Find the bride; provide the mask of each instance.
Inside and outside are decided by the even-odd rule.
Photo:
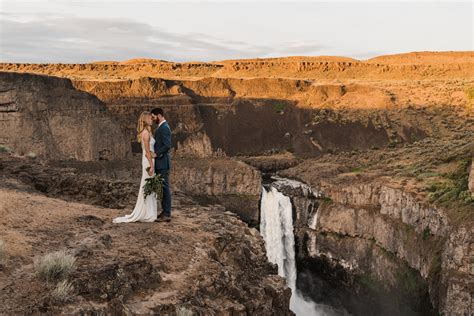
[[[157,218],[157,200],[154,194],[148,195],[146,199],[144,199],[144,191],[143,187],[146,179],[154,175],[154,147],[155,139],[153,138],[151,129],[152,123],[152,117],[150,112],[144,111],[139,118],[137,128],[137,140],[141,143],[143,152],[142,159],[142,174],[137,201],[132,213],[124,216],[113,219],[113,223],[134,222],[138,221],[141,222],[154,222]]]

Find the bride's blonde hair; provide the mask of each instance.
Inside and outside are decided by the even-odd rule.
[[[137,129],[137,139],[140,144],[141,142],[141,134],[145,129],[149,131],[151,135],[152,130],[150,125],[147,125],[146,121],[145,121],[147,117],[151,116],[151,113],[147,111],[145,111],[141,113],[138,120]]]

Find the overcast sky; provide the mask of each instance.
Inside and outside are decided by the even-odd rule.
[[[297,1],[246,1],[234,2],[223,0],[217,2],[189,1],[109,1],[39,0],[33,1],[11,0],[0,0],[0,62],[67,62],[74,63],[104,60],[123,60],[140,57],[161,59],[173,61],[207,61],[240,58],[269,57],[297,55],[336,55],[365,59],[383,54],[418,51],[474,50],[473,45],[474,12],[473,1],[458,2],[450,1],[419,1],[391,2],[382,0],[369,2],[351,1],[341,2]]]

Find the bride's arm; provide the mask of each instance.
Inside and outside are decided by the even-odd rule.
[[[153,163],[152,154],[150,150],[150,146],[149,142],[150,138],[150,135],[148,131],[144,131],[142,134],[142,141],[144,145],[145,151],[146,151],[145,155],[148,160],[150,166],[149,175],[152,175],[154,172],[154,165]]]

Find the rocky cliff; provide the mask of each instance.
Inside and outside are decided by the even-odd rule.
[[[281,189],[292,197],[296,210],[296,221],[300,259],[306,263],[306,267],[329,266],[333,274],[338,268],[346,272],[351,283],[377,294],[384,291],[400,304],[394,313],[434,313],[431,308],[447,315],[465,315],[473,312],[472,289],[473,272],[471,266],[474,230],[473,219],[474,200],[469,192],[467,178],[471,160],[472,130],[468,124],[469,134],[464,136],[459,135],[448,142],[426,140],[404,149],[396,149],[390,152],[374,151],[370,153],[362,153],[355,157],[351,155],[342,155],[308,161],[280,173],[284,176],[301,179],[310,186],[301,190],[302,185],[281,185]],[[379,305],[385,300],[381,297],[371,308],[380,308],[379,312],[388,311]],[[424,298],[428,292],[431,304],[427,304]],[[404,157],[405,161],[391,160],[396,157]],[[410,310],[404,311],[403,306],[410,306]]]
[[[367,61],[363,61],[350,58],[326,56],[314,57],[304,57],[265,58],[221,61],[209,63],[201,62],[188,62],[184,63],[166,62],[158,60],[137,59],[123,62],[112,62],[81,64],[32,64],[4,63],[0,64],[0,70],[7,71],[28,72],[84,79],[112,79],[137,78],[149,76],[165,78],[190,77],[252,78],[259,77],[279,77],[322,80],[327,79],[362,79],[366,80],[415,79],[423,78],[428,79],[472,78],[472,74],[474,65],[472,52],[418,52],[412,53],[377,57]]]
[[[197,199],[206,204],[216,202],[225,206],[227,210],[231,211],[239,215],[241,219],[253,226],[257,226],[259,222],[259,203],[261,192],[261,177],[260,172],[244,163],[239,161],[226,159],[196,159],[184,158],[177,160],[177,164],[172,173],[173,179],[173,186],[179,190]]]
[[[446,124],[462,124],[462,119],[457,122],[444,118],[455,113],[461,117],[472,107],[470,93],[473,83],[471,79],[451,80],[446,79],[426,80],[421,74],[419,79],[382,81],[376,81],[361,77],[356,80],[333,81],[281,78],[237,78],[230,76],[226,78],[202,77],[197,74],[193,77],[180,76],[177,69],[175,78],[171,79],[148,77],[130,78],[126,76],[118,80],[95,80],[102,74],[97,67],[107,66],[94,64],[89,73],[91,77],[84,80],[63,73],[57,69],[76,65],[50,65],[51,69],[48,73],[72,77],[75,88],[97,96],[104,103],[114,122],[118,122],[119,129],[125,133],[126,141],[116,143],[123,144],[134,141],[136,120],[140,112],[158,106],[164,107],[174,132],[176,156],[188,156],[206,157],[218,155],[258,155],[290,152],[302,157],[313,157],[329,152],[392,146],[399,143],[412,142],[428,136],[441,136],[448,133]],[[131,63],[123,66],[144,67],[148,65]],[[438,61],[428,65],[434,67],[440,66]],[[20,71],[35,70],[25,66]],[[107,156],[108,150],[103,149],[103,156]],[[243,131],[241,122],[245,122],[245,131]],[[72,102],[69,96],[64,101]],[[122,152],[112,155],[123,156]]]
[[[262,239],[257,230],[249,227],[219,205],[200,206],[187,195],[175,193],[173,205],[174,212],[172,224],[149,223],[114,225],[111,219],[129,212],[133,204],[126,204],[128,210],[91,206],[95,194],[103,201],[117,199],[128,192],[129,184],[98,177],[86,179],[80,175],[68,177],[68,169],[57,169],[48,176],[63,179],[60,187],[49,187],[50,182],[31,179],[33,186],[26,184],[28,173],[42,173],[38,168],[24,168],[33,163],[14,160],[3,161],[1,169],[0,208],[1,243],[0,282],[0,313],[11,314],[23,313],[110,314],[138,314],[195,315],[210,314],[293,315],[289,310],[290,289],[285,285],[285,280],[277,275],[277,267],[267,262]],[[36,262],[40,257],[59,250],[64,250],[75,258],[75,267],[67,279],[73,288],[59,291],[60,282],[42,280],[36,273]],[[86,204],[46,197],[41,192],[66,199],[69,190],[69,199],[82,199]],[[81,185],[87,188],[83,197],[79,188]],[[16,168],[23,169],[24,175],[15,173]]]
[[[68,79],[25,74],[6,73],[2,72],[0,76],[0,143],[9,147],[19,154],[26,154],[60,160],[66,159],[85,160],[111,160],[124,158],[130,151],[130,145],[126,142],[120,126],[110,116],[104,104],[92,95],[76,90]]]
[[[4,174],[17,179],[34,189],[46,194],[51,197],[57,197],[69,200],[80,201],[111,208],[122,208],[135,204],[138,184],[141,174],[140,158],[135,159],[111,162],[75,162],[71,161],[50,163],[33,159],[24,159],[7,156],[0,161],[0,170]],[[179,158],[173,160],[171,175],[171,184],[174,194],[184,194],[195,199],[204,205],[221,204],[229,211],[235,212],[243,221],[255,227],[259,221],[259,202],[261,191],[261,177],[260,172],[244,163],[233,159],[213,158]]]

